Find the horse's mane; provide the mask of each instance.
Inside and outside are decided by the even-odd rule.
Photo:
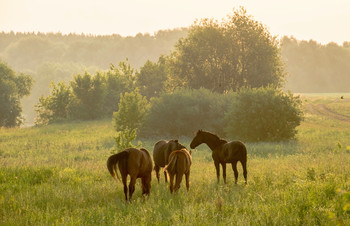
[[[218,146],[226,143],[228,142],[228,141],[219,137],[219,136],[213,133],[206,131],[200,130],[196,133],[198,134],[199,132],[210,136],[215,139],[212,141],[216,143],[212,145]]]

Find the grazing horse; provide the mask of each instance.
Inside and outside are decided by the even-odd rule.
[[[226,140],[220,138],[216,135],[206,131],[198,130],[190,145],[191,148],[193,149],[203,143],[207,144],[212,151],[212,158],[213,158],[216,170],[218,183],[219,183],[220,173],[220,163],[222,166],[224,183],[226,183],[226,163],[231,163],[235,178],[235,183],[237,184],[238,175],[237,166],[237,162],[240,161],[242,165],[244,178],[245,178],[245,184],[247,184],[247,171],[246,167],[247,159],[247,153],[246,146],[242,142],[238,141],[227,142]]]
[[[170,154],[169,158],[169,162],[167,166],[166,166],[164,170],[168,172],[170,177],[170,192],[172,193],[177,191],[180,187],[183,175],[185,174],[187,192],[189,189],[189,184],[190,168],[192,161],[191,153],[186,150],[188,149],[182,148],[184,149],[174,151]],[[174,178],[176,174],[176,179],[175,186],[173,186]]]
[[[153,152],[154,168],[158,182],[159,183],[160,174],[159,173],[161,167],[164,167],[168,164],[169,156],[173,150],[179,150],[186,147],[184,146],[177,141],[179,140],[170,140],[168,141],[164,140],[160,140],[155,144]],[[167,184],[167,175],[166,171],[164,171],[165,181]]]
[[[112,176],[116,181],[116,176],[120,181],[117,170],[117,164],[119,169],[124,187],[125,200],[127,201],[128,199],[127,191],[128,193],[127,180],[127,175],[130,175],[129,192],[129,200],[130,202],[133,192],[134,194],[136,179],[141,177],[142,183],[142,194],[147,196],[150,192],[151,186],[152,162],[151,156],[147,150],[143,148],[139,149],[132,148],[128,148],[121,152],[113,155],[108,158],[107,163],[107,168]]]

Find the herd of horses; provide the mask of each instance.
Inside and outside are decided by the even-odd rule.
[[[142,182],[142,194],[147,196],[150,192],[151,186],[151,178],[152,170],[155,170],[158,183],[160,178],[160,169],[164,167],[164,174],[166,183],[169,175],[170,181],[170,193],[176,192],[180,187],[183,176],[185,174],[187,192],[189,189],[189,183],[190,169],[192,162],[191,151],[188,151],[185,146],[178,142],[178,140],[168,140],[170,141],[161,140],[156,143],[154,147],[153,153],[154,169],[152,159],[148,151],[145,149],[128,148],[120,152],[109,157],[107,161],[107,167],[110,173],[115,180],[120,179],[118,173],[117,167],[121,175],[122,182],[124,186],[125,201],[130,201],[135,189],[136,178],[141,178]],[[195,148],[201,144],[205,143],[212,151],[212,156],[216,170],[218,184],[220,177],[220,165],[222,166],[224,183],[226,183],[226,163],[231,163],[235,178],[235,183],[237,183],[238,176],[237,165],[237,161],[241,162],[243,170],[243,175],[247,185],[247,171],[246,167],[247,161],[247,150],[245,145],[239,141],[233,141],[229,142],[212,133],[198,129],[190,145],[191,150]],[[130,175],[129,189],[127,185],[127,176]]]

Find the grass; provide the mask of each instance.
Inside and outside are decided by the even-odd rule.
[[[110,154],[113,143],[114,132],[110,121],[79,122],[21,129],[0,129],[0,225],[181,225],[342,225],[350,225],[350,212],[348,196],[350,189],[350,122],[343,121],[307,110],[306,104],[323,104],[338,113],[346,114],[350,103],[346,102],[334,102],[336,96],[328,95],[308,95],[303,97],[305,105],[305,120],[298,129],[297,139],[293,141],[273,143],[247,143],[249,155],[248,164],[248,186],[244,185],[241,168],[239,164],[239,183],[235,186],[232,169],[228,165],[227,172],[228,184],[216,183],[215,171],[209,148],[203,144],[193,151],[193,162],[190,179],[190,190],[187,194],[184,183],[177,194],[171,196],[162,174],[160,184],[157,183],[153,173],[151,195],[145,199],[141,195],[140,183],[137,184],[132,203],[128,204],[124,202],[122,183],[116,183],[109,174],[106,168],[106,160]],[[141,140],[149,151],[160,138]],[[190,138],[182,137],[178,139],[189,148]]]

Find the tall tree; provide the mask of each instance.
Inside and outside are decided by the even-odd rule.
[[[163,93],[164,89],[165,83],[167,79],[166,66],[165,64],[166,58],[165,56],[161,56],[158,61],[157,63],[152,62],[149,60],[140,68],[140,72],[137,73],[136,78],[136,85],[140,90],[140,94],[147,97],[149,100],[152,96],[153,97],[159,96],[162,91]]]
[[[103,105],[105,94],[105,86],[103,82],[103,76],[99,72],[94,76],[92,76],[88,73],[86,71],[84,75],[76,75],[73,80],[70,84],[72,88],[75,103],[72,104],[72,110],[73,118],[82,119],[95,119],[104,116],[103,111]]]
[[[280,88],[283,84],[285,73],[280,57],[279,48],[279,44],[276,37],[271,36],[267,28],[260,23],[256,21],[248,14],[244,8],[240,8],[220,23],[216,21],[208,19],[204,19],[196,22],[191,26],[188,36],[180,40],[175,47],[175,49],[170,56],[169,70],[171,83],[173,87],[182,86],[193,88],[198,88],[202,87],[210,89],[214,91],[224,92],[231,89],[236,90],[243,86],[257,87],[266,86],[270,84]]]
[[[32,86],[33,81],[31,77],[23,74],[17,75],[7,64],[0,61],[0,127],[13,127],[18,126],[24,122],[21,116],[22,108],[20,103],[20,99],[25,96],[30,94],[30,90]]]

